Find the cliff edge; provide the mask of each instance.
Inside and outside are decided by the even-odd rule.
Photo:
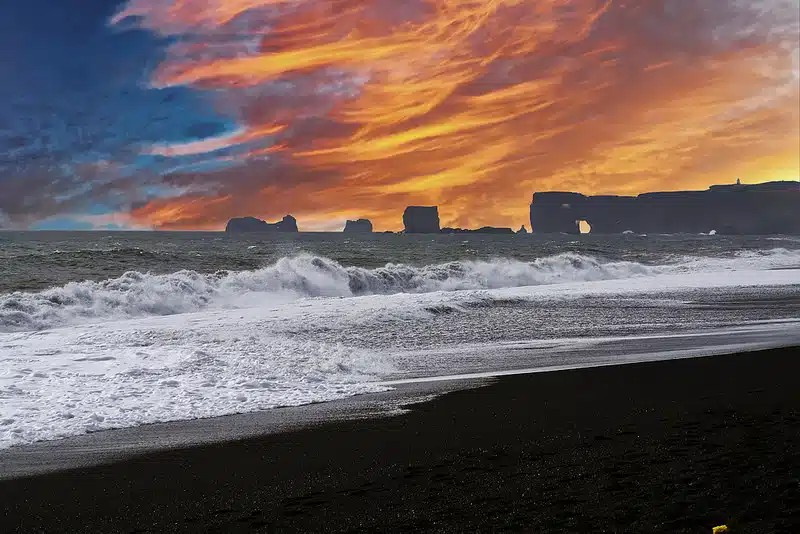
[[[591,228],[591,233],[611,234],[629,231],[637,233],[706,233],[716,229],[717,234],[741,235],[800,234],[800,182],[783,181],[751,185],[722,185],[714,186],[704,191],[653,192],[635,196],[588,196],[572,192],[538,192],[534,194],[530,209],[530,220],[533,233],[580,233],[580,222],[585,221]]]
[[[225,232],[230,233],[270,232],[296,233],[299,232],[296,219],[292,215],[287,215],[280,221],[275,223],[271,223],[252,217],[233,218],[228,221]]]

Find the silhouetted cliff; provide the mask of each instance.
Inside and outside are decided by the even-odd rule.
[[[226,232],[233,233],[266,232],[281,232],[294,233],[298,232],[297,220],[289,214],[280,221],[276,223],[269,223],[259,219],[252,217],[234,218],[229,221],[226,227]]]
[[[357,220],[347,220],[343,233],[373,233],[373,226],[371,222],[367,219],[359,219]]]
[[[713,186],[707,191],[656,192],[642,194],[636,197],[616,196],[589,196],[568,192],[540,192],[534,194],[530,212],[532,231],[536,233],[579,233],[579,221],[586,221],[591,227],[591,233],[622,233],[629,230],[638,233],[705,233],[715,229],[720,234],[756,235],[775,234],[800,234],[800,182],[785,181],[751,185],[727,185]]]
[[[439,233],[440,229],[440,224],[437,206],[431,206],[427,207],[419,206],[410,206],[405,209],[403,216],[403,221],[406,233]]]
[[[477,229],[467,229],[446,227],[441,229],[441,233],[447,234],[462,233],[471,233],[494,234],[514,234],[514,232],[511,228],[503,227],[495,227],[488,226]]]

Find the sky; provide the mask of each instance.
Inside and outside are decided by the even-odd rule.
[[[800,0],[289,0],[0,0],[0,228],[220,230],[230,217],[250,215],[274,221],[291,212],[302,230],[340,230],[346,219],[371,218],[377,230],[397,230],[406,205],[438,205],[443,225],[467,227],[526,225],[532,192],[562,190],[594,194],[631,194],[659,190],[704,189],[712,184],[800,179]]]

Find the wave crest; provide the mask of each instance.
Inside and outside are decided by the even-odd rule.
[[[704,270],[725,268],[726,263],[741,261],[752,269],[754,258],[750,256],[726,259],[693,258],[672,265],[650,266],[630,261],[610,261],[587,255],[564,253],[527,262],[502,258],[489,261],[457,261],[419,267],[402,264],[391,264],[378,268],[345,267],[332,259],[305,254],[282,258],[272,265],[257,270],[206,274],[186,270],[160,275],[130,271],[117,278],[97,282],[93,281],[76,282],[39,292],[17,292],[0,297],[0,331],[36,330],[100,319],[119,319],[193,312],[209,308],[243,307],[305,297],[347,297],[372,294],[415,293],[472,289],[493,289],[558,283],[620,279],[653,275],[676,270]],[[759,256],[762,265],[783,264],[786,256],[797,262],[797,252],[776,248],[771,254]]]

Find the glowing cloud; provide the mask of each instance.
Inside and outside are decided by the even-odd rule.
[[[155,88],[180,85],[213,92],[220,108],[242,124],[240,133],[187,143],[150,146],[147,153],[165,156],[193,155],[251,142],[262,142],[259,148],[239,155],[239,168],[166,178],[182,185],[186,196],[155,200],[132,215],[161,227],[219,227],[229,216],[250,214],[274,217],[288,211],[317,222],[351,216],[371,216],[382,228],[396,228],[405,203],[439,203],[445,225],[523,224],[530,192],[547,189],[632,193],[650,189],[697,187],[734,180],[796,179],[800,173],[798,91],[798,9],[794,0],[733,1],[716,3],[610,0],[132,0],[111,23],[133,23],[159,34],[178,38],[151,79]],[[254,168],[252,159],[268,151],[281,161]]]
[[[258,128],[244,129],[231,133],[209,138],[181,143],[159,144],[146,147],[142,152],[147,155],[154,155],[166,157],[175,157],[195,155],[213,152],[258,140],[263,140],[264,137],[272,136],[282,131],[285,127],[268,125]]]

